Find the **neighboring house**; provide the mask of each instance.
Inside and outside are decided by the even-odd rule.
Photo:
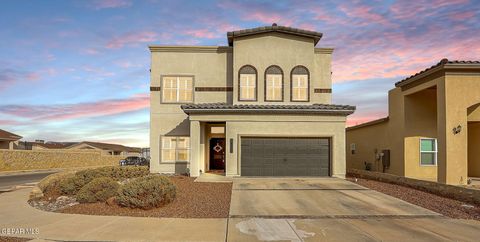
[[[70,149],[85,149],[100,150],[106,155],[113,155],[134,156],[141,156],[141,148],[129,147],[117,144],[104,143],[98,142],[93,142],[85,141],[70,146],[65,148]]]
[[[68,147],[77,143],[78,142],[59,142],[49,141],[45,142],[44,140],[35,140],[34,142],[26,141],[19,141],[17,145],[13,147],[15,148],[13,149],[24,150],[36,150],[55,149],[64,149]]]
[[[322,33],[274,25],[271,26],[228,32],[228,46],[150,46],[151,55],[151,122],[150,139],[151,157],[150,170],[156,173],[182,173],[188,170],[193,177],[205,172],[223,172],[228,176],[345,176],[345,118],[356,109],[352,106],[331,104],[332,93],[331,62],[333,48],[315,48],[321,37]]]
[[[47,142],[35,141],[37,142],[31,142],[32,150],[51,149],[64,149],[77,143],[75,142],[53,142],[51,141]]]
[[[386,172],[402,176],[420,179],[431,180],[449,184],[467,184],[467,177],[480,177],[480,61],[449,61],[445,59],[436,65],[396,83],[395,88],[389,91],[389,117],[356,126],[347,128],[347,168],[365,169],[365,163],[369,163],[372,170]],[[384,169],[382,159],[387,161]]]
[[[22,137],[18,135],[14,134],[4,130],[0,129],[0,149],[8,149],[13,150],[14,148],[14,147]]]

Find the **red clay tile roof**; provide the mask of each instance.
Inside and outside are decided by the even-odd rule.
[[[312,38],[314,39],[314,46],[318,43],[321,38],[323,34],[319,32],[306,30],[296,28],[281,26],[277,26],[275,23],[271,26],[267,26],[254,28],[235,31],[227,32],[227,37],[229,46],[233,46],[233,38],[251,35],[271,32],[275,32],[284,33]]]
[[[7,131],[0,129],[0,140],[4,140],[15,141],[21,139],[22,137],[13,133],[11,133]]]
[[[83,144],[81,143],[86,144],[99,149],[106,150],[119,151],[136,152],[140,153],[141,152],[141,148],[132,147],[122,146],[124,145],[106,143],[96,142],[85,141],[74,145]]]
[[[73,145],[77,143],[70,143],[52,142],[42,143],[36,142],[32,142],[32,145],[36,145],[49,149],[63,149]]]
[[[473,64],[477,65],[480,64],[480,61],[465,61],[457,60],[449,61],[449,60],[445,58],[441,60],[441,61],[434,65],[411,76],[408,77],[400,81],[395,83],[395,84],[396,87],[400,87],[406,84],[408,81],[417,76],[431,70],[435,68],[449,64]]]

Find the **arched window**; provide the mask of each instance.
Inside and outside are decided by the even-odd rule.
[[[309,100],[309,85],[310,79],[309,72],[307,68],[303,66],[297,66],[292,69],[291,74],[291,101],[306,102],[310,101]]]
[[[239,101],[256,101],[257,99],[257,71],[253,66],[249,65],[245,65],[239,69],[239,98],[238,96]]]
[[[279,66],[273,65],[269,67],[268,67],[265,72],[265,101],[283,101],[283,72],[282,70]]]

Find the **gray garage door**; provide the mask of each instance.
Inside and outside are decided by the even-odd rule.
[[[241,138],[241,176],[329,176],[330,143],[328,138],[282,138],[248,137]]]

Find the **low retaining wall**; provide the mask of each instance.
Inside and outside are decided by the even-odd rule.
[[[33,170],[60,168],[89,167],[92,166],[105,166],[118,165],[121,159],[125,158],[125,156],[118,156],[102,155],[101,151],[67,150],[62,150],[0,150],[0,171],[10,171]]]
[[[347,175],[354,177],[380,181],[409,187],[442,196],[466,202],[473,203],[480,205],[480,190],[465,188],[465,187],[450,185],[429,181],[420,180],[384,173],[376,172],[354,169],[347,169]]]

